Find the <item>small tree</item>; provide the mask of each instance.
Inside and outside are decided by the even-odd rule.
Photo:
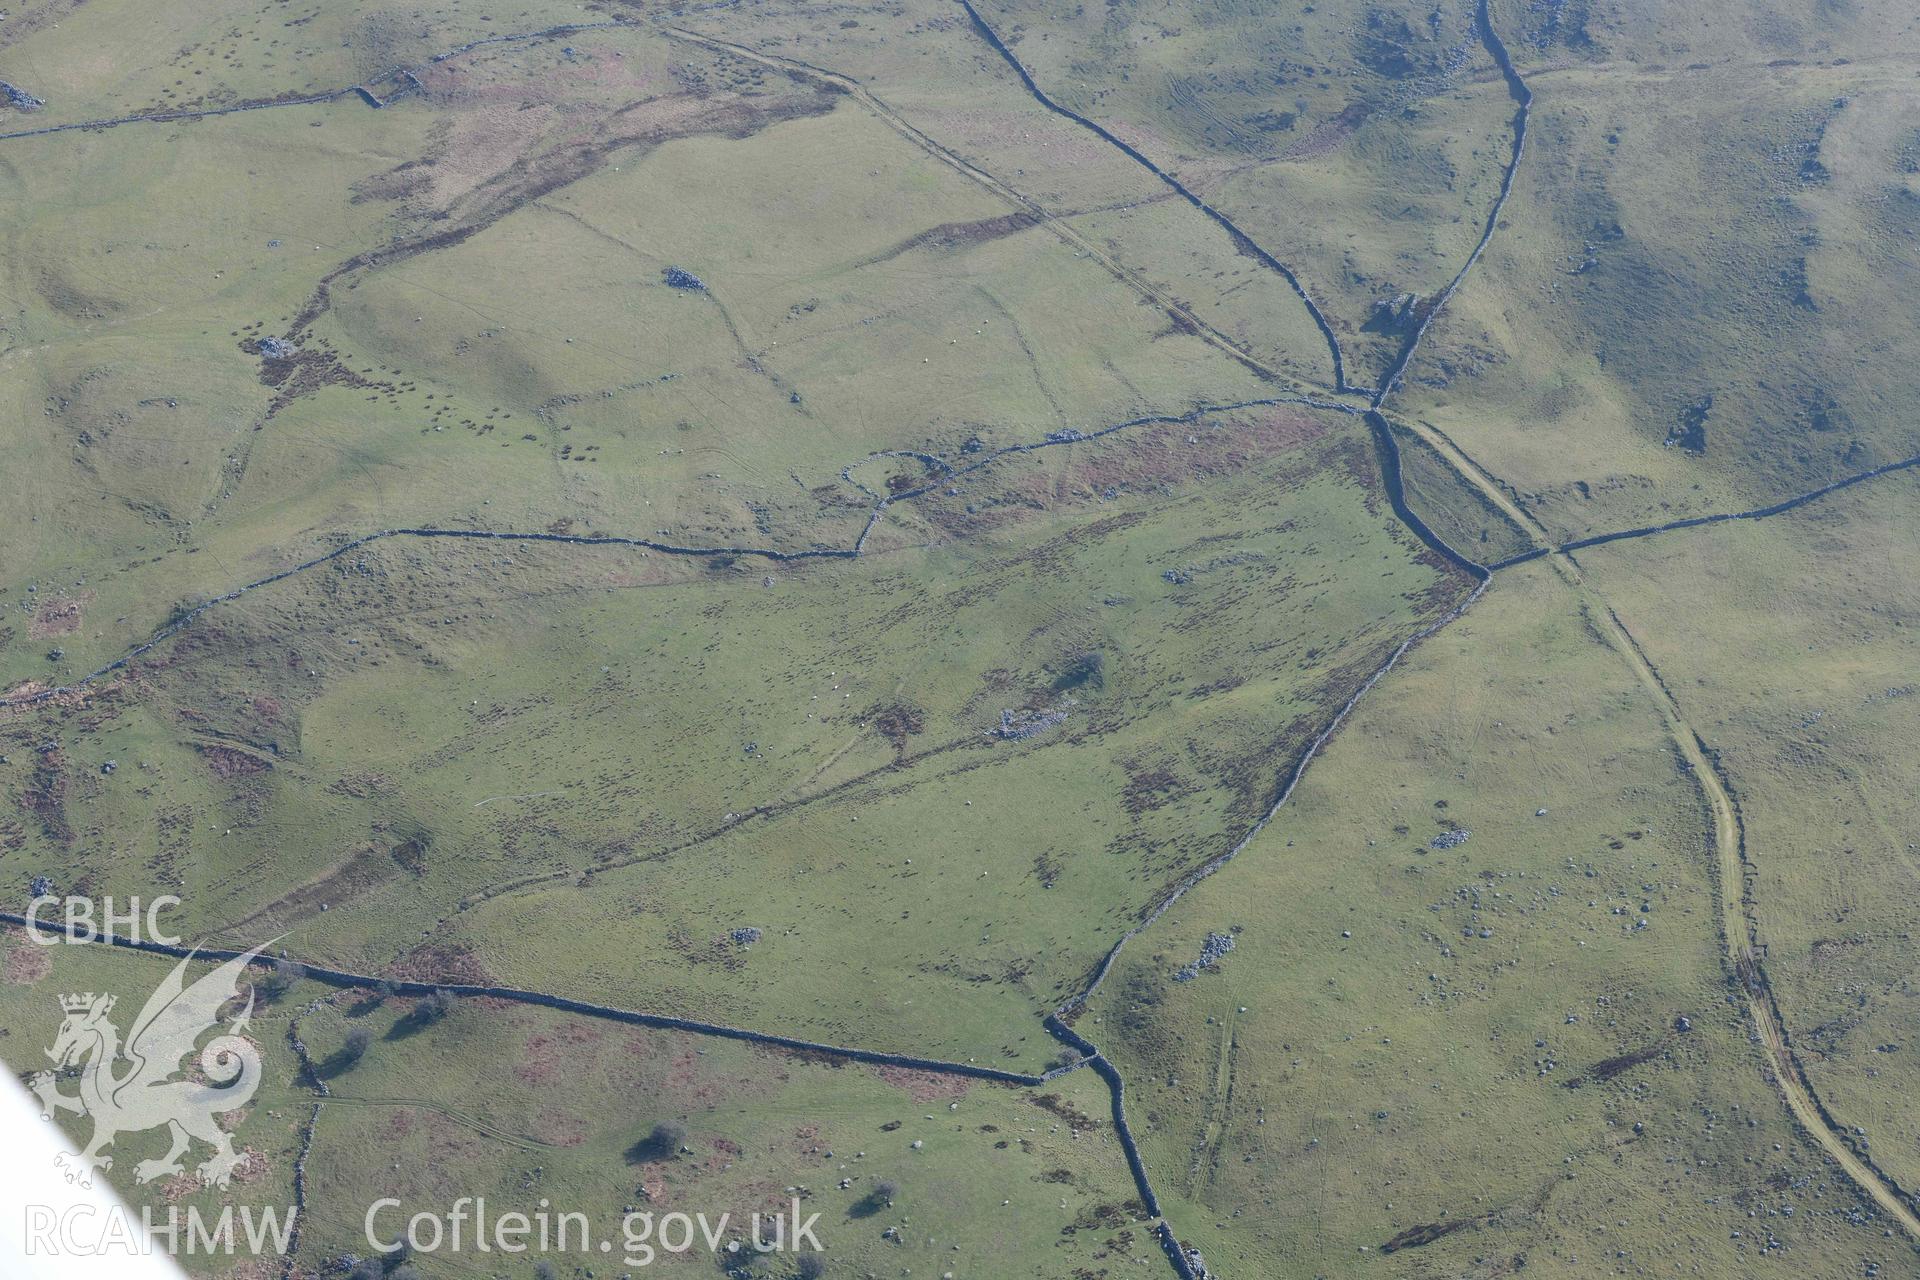
[[[872,1194],[875,1199],[891,1205],[899,1193],[899,1187],[893,1180],[883,1179],[875,1183],[872,1190]]]
[[[417,1005],[414,1012],[417,1019],[424,1024],[432,1024],[442,1019],[452,1010],[456,998],[451,991],[443,987],[437,987]]]
[[[533,1269],[534,1280],[556,1280],[557,1270],[552,1262],[545,1260],[535,1262]]]
[[[823,1255],[815,1251],[800,1255],[797,1261],[795,1273],[798,1280],[818,1280],[826,1275],[826,1264]]]
[[[383,1003],[391,1000],[397,995],[397,989],[393,981],[384,978],[375,986],[375,994],[378,1000]]]
[[[684,1143],[688,1134],[686,1126],[674,1121],[664,1121],[655,1125],[650,1132],[646,1142],[649,1149],[662,1156],[669,1156],[677,1154]]]
[[[357,1026],[348,1031],[344,1039],[340,1053],[344,1064],[350,1065],[360,1060],[368,1049],[372,1039],[371,1034],[365,1027]]]
[[[261,990],[269,999],[277,999],[286,993],[295,982],[305,977],[306,971],[304,966],[285,957],[276,962],[268,977],[260,985]]]

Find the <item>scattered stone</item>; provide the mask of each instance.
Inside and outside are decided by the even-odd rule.
[[[748,947],[762,938],[764,932],[758,927],[746,926],[733,929],[730,935],[733,942],[743,948]]]
[[[4,101],[15,109],[24,112],[31,112],[43,108],[46,104],[43,100],[7,82],[0,81],[0,101]]]
[[[1376,328],[1391,330],[1404,328],[1416,322],[1420,316],[1422,299],[1417,293],[1405,292],[1390,298],[1377,299],[1373,304],[1373,323]]]
[[[1455,848],[1467,842],[1471,834],[1470,829],[1456,828],[1441,833],[1432,838],[1429,843],[1430,847],[1436,850],[1443,850]]]
[[[1197,978],[1203,970],[1214,966],[1235,948],[1235,938],[1230,934],[1209,931],[1204,941],[1198,959],[1174,973],[1174,981],[1187,982]]]
[[[1685,452],[1696,455],[1704,453],[1707,446],[1707,426],[1715,398],[1709,393],[1703,399],[1686,409],[1678,422],[1670,426],[1664,445],[1668,448],[1679,447]]]
[[[265,358],[277,360],[287,360],[297,354],[298,348],[278,337],[266,337],[259,340],[258,347],[260,354]]]
[[[112,774],[117,768],[117,760],[110,759],[102,763],[100,771],[104,774]]]
[[[704,282],[697,276],[677,266],[667,266],[663,272],[664,281],[670,286],[677,289],[701,291],[706,289]]]
[[[1063,722],[1067,715],[1066,710],[1054,710],[1040,711],[1002,709],[1000,726],[994,732],[995,736],[1008,740],[1024,740],[1035,736]]]

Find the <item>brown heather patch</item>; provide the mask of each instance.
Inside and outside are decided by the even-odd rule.
[[[853,265],[857,267],[876,265],[913,251],[954,252],[1012,235],[1039,224],[1039,216],[1027,211],[1016,211],[994,217],[973,221],[943,223],[908,238],[880,253]]]
[[[0,967],[0,976],[8,985],[21,986],[32,985],[46,978],[52,971],[50,948],[40,946],[21,934],[11,944]]]
[[[949,499],[937,492],[922,500],[920,509],[928,522],[949,536],[960,537],[999,531],[1039,515],[1101,503],[1110,489],[1123,494],[1158,493],[1194,480],[1229,476],[1322,440],[1331,429],[1328,416],[1288,406],[1270,406],[1207,416],[1194,422],[1144,426],[1060,451],[1010,457],[971,477],[963,498]],[[1330,465],[1353,469],[1348,460],[1307,453],[1293,469],[1304,478],[1315,469]],[[969,515],[964,508],[969,502],[978,509]]]
[[[567,1021],[550,1031],[529,1036],[515,1071],[515,1076],[525,1084],[539,1085],[552,1083],[568,1075],[577,1074],[603,1037],[601,1032],[579,1021]]]
[[[1332,118],[1311,130],[1307,135],[1286,149],[1280,158],[1286,162],[1323,157],[1339,149],[1375,109],[1369,103],[1357,102],[1350,104]]]
[[[86,0],[47,0],[47,2],[21,12],[13,13],[7,22],[0,24],[0,49],[4,49],[38,31],[54,25],[83,5]]]
[[[400,960],[389,966],[386,975],[397,980],[484,986],[494,985],[495,978],[481,963],[466,944],[429,942],[416,947]]]
[[[196,744],[196,748],[215,776],[223,780],[254,776],[272,770],[272,764],[248,753],[224,746],[208,744]]]
[[[1087,1115],[1058,1094],[1049,1092],[1035,1095],[1027,1095],[1026,1100],[1060,1120],[1075,1134],[1091,1131],[1100,1128],[1101,1122]]]
[[[37,820],[47,837],[61,844],[71,843],[73,835],[66,816],[65,803],[69,783],[64,752],[57,749],[37,753],[32,775],[17,797],[17,803],[24,812]]]
[[[345,366],[324,339],[317,339],[288,357],[263,357],[258,339],[249,338],[240,342],[238,347],[250,355],[262,356],[258,377],[263,385],[275,389],[276,393],[266,409],[263,420],[270,420],[294,401],[328,386],[355,388],[374,387],[390,393],[397,388],[390,382],[372,382]]]
[[[913,1069],[880,1065],[869,1068],[883,1081],[906,1092],[915,1103],[956,1100],[969,1092],[972,1082],[966,1078]]]
[[[203,1188],[204,1184],[197,1174],[190,1172],[185,1172],[168,1177],[159,1187],[163,1201],[169,1204],[175,1204],[196,1194]]]
[[[225,1273],[226,1280],[274,1280],[278,1273],[276,1262],[265,1258],[248,1258],[238,1262]],[[288,1273],[290,1279],[310,1274],[302,1270],[296,1268]]]
[[[588,1128],[585,1122],[577,1115],[555,1108],[542,1109],[535,1119],[533,1127],[533,1136],[540,1141],[556,1147],[569,1147],[581,1145],[586,1140]]]

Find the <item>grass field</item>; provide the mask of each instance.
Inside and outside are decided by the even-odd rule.
[[[1035,1024],[1165,885],[1233,843],[1270,801],[1286,762],[1387,650],[1465,591],[1385,520],[1368,439],[1351,419],[1261,409],[1007,460],[966,479],[959,496],[914,505],[875,542],[899,548],[835,567],[704,566],[626,551],[384,544],[225,606],[95,696],[7,714],[9,842],[55,882],[130,892],[156,875],[182,896],[194,934],[239,939],[291,930],[300,953],[366,971],[405,961],[472,966],[500,981],[853,1044],[1001,1055],[1030,1067],[1053,1052]],[[726,940],[746,926],[766,935],[750,952]],[[583,927],[604,945],[581,951]]]
[[[176,932],[401,979],[486,984],[1023,1074],[1066,1060],[1045,1026],[1127,941],[1076,1024],[1113,1062],[1164,1223],[1220,1276],[1907,1275],[1920,1151],[1911,1093],[1913,471],[1889,474],[1772,518],[1677,531],[1474,574],[1548,543],[1771,503],[1918,453],[1914,242],[1920,237],[1919,17],[1891,0],[1070,3],[1024,0],[732,4],[19,0],[0,12],[0,866],[0,898],[177,894]],[[299,983],[255,1012],[266,1081],[237,1126],[248,1204],[285,1201],[303,1142],[308,1229],[290,1276],[346,1274],[369,1193],[585,1211],[820,1209],[832,1275],[1113,1277],[1173,1271],[1094,1070],[1026,1088],[878,1068],[472,997],[434,1021],[411,998]],[[149,990],[168,962],[91,948],[37,949],[0,929],[0,1057],[24,1077],[41,1066],[66,990]],[[1401,465],[1384,469],[1361,393],[1413,351],[1381,414]],[[419,1258],[430,1276],[533,1275],[532,1259]],[[604,543],[380,536],[425,528]],[[157,1194],[213,1207],[221,1196],[182,1179]],[[291,1060],[296,1021],[329,1095]],[[621,1273],[590,1256],[558,1259],[561,1274]],[[733,1266],[784,1280],[799,1262]]]
[[[1909,244],[1920,212],[1911,175],[1912,139],[1900,123],[1912,94],[1910,72],[1866,64],[1696,71],[1639,67],[1571,68],[1542,77],[1528,156],[1510,210],[1478,276],[1440,321],[1410,371],[1402,410],[1431,420],[1516,491],[1557,536],[1574,537],[1702,513],[1758,506],[1920,450],[1910,413],[1915,352]],[[1641,110],[1655,96],[1686,130]],[[1704,199],[1716,212],[1708,219],[1690,213]]]
[[[1774,990],[1809,1078],[1861,1145],[1905,1186],[1920,1181],[1920,1136],[1904,1103],[1913,1083],[1909,1038],[1913,977],[1910,940],[1917,823],[1911,745],[1915,737],[1911,584],[1891,569],[1913,555],[1912,482],[1896,479],[1879,491],[1837,496],[1795,518],[1674,538],[1637,549],[1633,557],[1602,549],[1584,554],[1592,573],[1664,672],[1734,784],[1744,819],[1750,868],[1749,911]]]
[[[1245,5],[1200,6],[1183,13],[1158,5],[1084,6],[1040,3],[980,6],[1045,91],[1115,132],[1200,194],[1293,269],[1330,316],[1357,385],[1373,385],[1399,350],[1414,322],[1398,298],[1431,298],[1452,277],[1478,237],[1505,162],[1512,103],[1474,29],[1471,6],[1330,5],[1284,15]]]
[[[326,1274],[330,1259],[373,1256],[366,1234],[367,1207],[386,1197],[401,1203],[375,1217],[381,1244],[399,1235],[414,1212],[448,1213],[461,1196],[486,1197],[489,1215],[579,1212],[624,1251],[626,1213],[732,1215],[720,1248],[753,1240],[752,1214],[763,1214],[760,1240],[774,1241],[773,1216],[799,1203],[837,1274],[915,1265],[1003,1276],[1066,1277],[1155,1255],[1107,1116],[1105,1091],[1090,1072],[1073,1073],[1042,1089],[1022,1089],[908,1071],[790,1057],[728,1041],[601,1023],[481,998],[461,1002],[439,1022],[422,1023],[415,1001],[299,983],[257,1012],[252,1033],[266,1060],[257,1101],[231,1119],[236,1149],[247,1155],[236,1196],[221,1197],[185,1176],[134,1191],[134,1204],[287,1206],[292,1164],[310,1123],[299,1255],[307,1274]],[[20,1046],[50,1044],[59,1019],[57,993],[106,987],[143,997],[172,963],[90,947],[39,948],[9,929],[0,1007],[18,1061]],[[531,1274],[531,1260],[506,1258],[490,1266],[469,1254],[414,1252],[427,1275]],[[156,1132],[116,1143],[116,1171],[164,1147]],[[292,1055],[287,1031],[297,1029],[327,1090],[323,1101]],[[605,1265],[603,1254],[574,1245],[567,1266]],[[755,1274],[792,1275],[795,1259],[775,1256]],[[676,1125],[684,1150],[661,1144],[653,1131]],[[370,1042],[357,1059],[343,1048],[356,1027]],[[228,1275],[228,1259],[206,1259],[196,1274]],[[660,1266],[701,1261],[670,1254],[654,1239]],[[645,1254],[614,1254],[639,1267]]]
[[[1363,708],[1272,826],[1224,873],[1200,886],[1126,955],[1078,1026],[1122,1065],[1152,1170],[1175,1228],[1223,1274],[1500,1274],[1523,1267],[1563,1275],[1663,1272],[1662,1256],[1681,1251],[1699,1275],[1850,1275],[1837,1256],[1855,1200],[1785,1120],[1735,1008],[1714,933],[1710,858],[1695,788],[1676,764],[1658,716],[1549,567],[1513,570],[1467,619],[1421,645]],[[1230,952],[1188,982],[1172,980],[1215,932],[1234,939]]]

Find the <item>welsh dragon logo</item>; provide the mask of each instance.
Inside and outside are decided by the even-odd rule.
[[[28,1084],[41,1101],[45,1120],[62,1111],[91,1116],[96,1127],[84,1150],[57,1158],[68,1181],[91,1187],[92,1169],[111,1170],[113,1157],[101,1153],[120,1135],[166,1126],[171,1132],[171,1146],[164,1158],[141,1161],[134,1170],[140,1183],[184,1171],[181,1159],[196,1138],[214,1151],[195,1171],[207,1184],[225,1188],[243,1159],[214,1117],[246,1105],[262,1077],[259,1049],[242,1036],[254,1008],[250,986],[244,1008],[198,1053],[199,1078],[175,1078],[203,1034],[219,1026],[221,1008],[240,995],[240,978],[259,950],[232,959],[190,987],[184,982],[188,960],[182,960],[147,1000],[122,1043],[118,1027],[109,1019],[116,997],[106,994],[72,994],[59,998],[65,1017],[49,1055],[61,1072],[78,1067],[78,1094],[60,1094],[55,1071],[36,1072]]]

